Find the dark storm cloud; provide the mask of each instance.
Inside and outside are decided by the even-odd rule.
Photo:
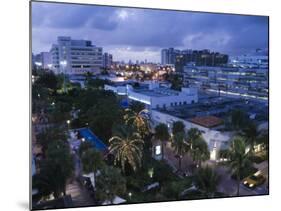
[[[209,49],[234,54],[238,54],[245,53],[257,48],[267,48],[268,42],[268,18],[259,16],[246,16],[222,14],[187,12],[181,12],[158,10],[151,10],[93,6],[43,3],[35,2],[32,7],[32,21],[34,45],[34,51],[43,51],[35,48],[45,46],[49,39],[49,47],[57,35],[68,35],[77,39],[84,38],[91,39],[94,43],[103,47],[113,46],[122,47],[126,47],[130,46],[131,51],[140,51],[144,49],[149,49],[153,52],[159,51],[161,48],[170,47],[198,49]],[[51,35],[48,37],[42,33]]]
[[[87,25],[87,24],[91,27],[99,29],[108,30],[113,30],[119,23],[111,19],[111,15],[114,14],[114,9],[111,8],[97,7],[93,10],[91,6],[82,5],[62,4],[57,4],[43,3],[33,2],[32,13],[33,22],[33,27],[45,27],[52,28],[71,29],[80,28]]]

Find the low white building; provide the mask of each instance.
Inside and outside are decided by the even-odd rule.
[[[185,119],[179,118],[173,115],[153,109],[151,112],[151,120],[154,127],[159,124],[162,123],[166,124],[170,130],[171,133],[173,122],[180,121],[184,123],[186,130],[188,130],[192,128],[196,128],[203,132],[202,135],[208,145],[210,152],[210,160],[216,160],[220,157],[218,157],[220,149],[226,149],[229,145],[229,143],[234,134],[233,132],[222,132],[218,129],[220,129],[223,122],[221,119],[214,116],[197,117],[189,119]]]
[[[150,83],[148,89],[146,88],[135,89],[131,86],[127,84],[127,94],[129,99],[141,102],[147,105],[150,109],[157,108],[162,108],[171,107],[179,105],[184,105],[188,104],[197,103],[198,101],[198,96],[197,89],[195,88],[182,88],[182,91],[178,91],[174,90],[164,87],[159,87],[159,83],[154,82],[156,83]]]
[[[131,100],[140,102],[145,103],[147,107],[151,109],[156,108],[161,108],[172,107],[180,105],[184,105],[196,103],[198,102],[198,93],[197,88],[182,88],[182,91],[178,91],[170,89],[166,86],[167,85],[163,86],[156,82],[151,81],[150,80],[148,84],[143,82],[139,88],[133,88],[130,84],[124,85],[126,84],[120,84],[116,83],[112,85],[105,85],[104,88],[105,90],[109,90],[119,95],[127,95],[128,99]]]

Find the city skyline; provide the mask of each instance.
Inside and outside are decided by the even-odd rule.
[[[129,62],[129,60],[136,61],[146,60],[150,62],[160,62],[161,55],[160,51],[164,48],[173,47],[179,49],[208,49],[231,55],[236,55],[250,53],[257,48],[267,49],[268,41],[268,18],[261,16],[241,16],[226,14],[221,14],[190,12],[184,12],[165,10],[153,10],[129,8],[121,8],[104,6],[61,4],[60,3],[52,4],[47,3],[33,2],[32,19],[32,52],[37,53],[44,51],[49,51],[53,43],[55,43],[57,36],[70,36],[76,39],[87,39],[92,41],[95,46],[103,47],[103,51],[113,54],[114,60]],[[66,14],[61,12],[63,10],[69,12]]]

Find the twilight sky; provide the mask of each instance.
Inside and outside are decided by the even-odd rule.
[[[154,62],[160,62],[160,50],[163,48],[174,47],[180,49],[208,49],[232,55],[238,55],[252,52],[257,48],[267,48],[268,44],[268,18],[259,16],[248,16],[202,13],[139,9],[112,7],[50,3],[32,2],[32,49],[33,53],[37,53],[50,50],[52,43],[56,43],[57,36],[70,36],[74,39],[90,39],[94,45],[103,47],[104,52],[112,53],[114,60],[146,60]]]

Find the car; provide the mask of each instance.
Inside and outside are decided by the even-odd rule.
[[[256,173],[247,177],[243,180],[243,185],[247,187],[248,188],[253,189],[258,186],[264,183],[266,180],[265,176],[260,172],[262,171],[257,171]]]

